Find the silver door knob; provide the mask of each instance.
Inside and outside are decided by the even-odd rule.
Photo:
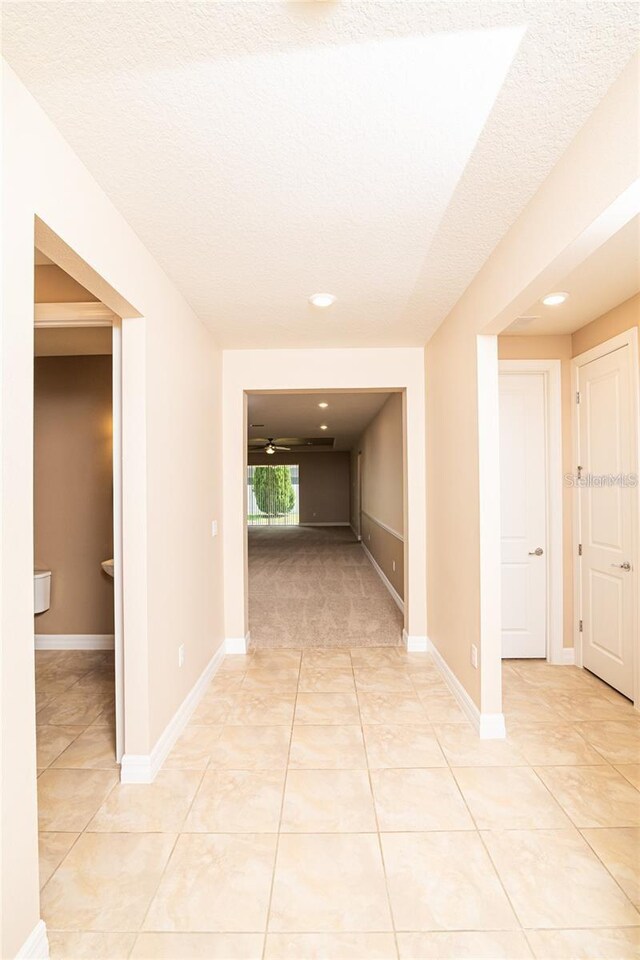
[[[542,556],[544,551],[542,547],[538,547],[533,551],[529,551],[529,555],[532,556]]]
[[[631,563],[627,561],[622,562],[618,564],[619,563],[612,563],[611,566],[619,568],[626,571],[630,571],[631,569]]]

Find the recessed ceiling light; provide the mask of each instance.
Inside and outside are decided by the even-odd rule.
[[[325,308],[330,306],[334,303],[336,299],[334,295],[327,293],[319,293],[312,295],[309,299],[310,303],[316,307]]]
[[[323,430],[327,430],[328,428],[328,426],[323,424],[324,425],[320,425],[320,429]]]
[[[547,306],[554,306],[563,304],[567,300],[570,295],[566,292],[555,292],[546,296],[542,299],[542,303]]]
[[[324,409],[328,407],[328,403],[326,402],[321,402],[317,405],[321,408]]]

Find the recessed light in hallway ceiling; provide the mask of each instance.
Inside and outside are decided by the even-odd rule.
[[[332,305],[336,299],[334,295],[326,293],[319,293],[311,296],[309,300],[313,306],[321,308],[326,308]]]
[[[549,294],[542,299],[542,303],[546,306],[557,306],[562,304],[569,298],[569,294],[565,292],[556,292]]]

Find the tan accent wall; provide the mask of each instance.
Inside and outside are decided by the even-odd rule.
[[[362,487],[362,511],[402,534],[404,527],[404,462],[402,393],[394,393],[367,427],[356,446],[361,451]]]
[[[248,462],[253,465],[299,464],[300,487],[299,491],[300,523],[349,523],[350,457],[349,451],[326,453],[285,453],[272,455],[253,453],[249,455]]]
[[[70,302],[77,303],[97,301],[96,297],[59,267],[55,265],[36,265],[35,270],[34,303],[53,303]]]
[[[516,359],[537,360],[556,359],[561,361],[562,475],[572,472],[573,455],[572,436],[572,394],[571,371],[572,341],[571,334],[557,336],[499,336],[498,341],[498,354],[500,360]],[[573,564],[572,541],[572,489],[564,485],[563,490],[563,639],[565,647],[573,647]]]
[[[571,338],[572,344],[572,356],[577,356],[615,336],[636,326],[640,328],[640,293],[639,293],[601,316],[574,333]]]
[[[100,563],[113,556],[112,435],[111,356],[69,357],[43,357],[35,359],[34,502],[34,558],[36,567],[52,570],[51,609],[35,617],[35,633],[40,634],[112,634],[114,627],[113,602],[113,579],[102,571]]]
[[[403,394],[394,393],[367,427],[352,454],[352,469],[356,469],[357,451],[361,451],[361,485],[360,528],[362,541],[400,596],[404,600],[404,459]],[[357,490],[352,495],[352,503],[357,501]]]
[[[399,538],[382,527],[364,513],[361,516],[361,533],[362,541],[400,597],[404,600],[404,540]]]
[[[74,327],[36,328],[34,332],[34,348],[35,356],[67,356],[108,355],[112,353],[112,327]]]

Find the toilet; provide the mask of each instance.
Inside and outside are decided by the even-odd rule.
[[[34,572],[34,613],[37,614],[44,612],[49,609],[50,605],[51,571],[47,570],[36,569]]]

